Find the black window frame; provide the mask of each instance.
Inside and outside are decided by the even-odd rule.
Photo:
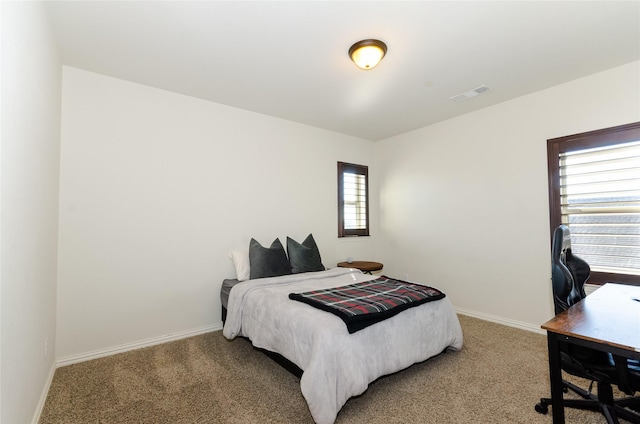
[[[338,237],[363,236],[370,236],[370,223],[369,193],[368,170],[368,166],[342,162],[337,162],[338,180]],[[366,228],[362,229],[349,229],[345,228],[344,209],[344,173],[353,173],[359,175],[363,175],[365,179],[365,200]]]
[[[563,153],[631,142],[640,140],[640,122],[628,124],[556,138],[547,140],[548,179],[549,191],[550,235],[550,241],[553,237],[553,230],[562,224],[560,197],[560,169],[559,156]],[[613,282],[634,285],[640,285],[640,276],[631,274],[598,272],[592,270],[588,283],[601,285],[607,282]]]

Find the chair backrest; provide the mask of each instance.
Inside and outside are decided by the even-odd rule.
[[[565,225],[561,225],[554,230],[552,245],[552,281],[555,310],[556,315],[586,297],[584,286],[590,275],[590,267],[585,261],[572,254],[570,232],[569,227]]]

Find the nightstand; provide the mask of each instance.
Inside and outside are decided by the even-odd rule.
[[[383,264],[378,262],[366,261],[354,261],[352,262],[341,262],[337,264],[338,267],[353,268],[358,269],[365,273],[370,274],[374,271],[382,270]]]

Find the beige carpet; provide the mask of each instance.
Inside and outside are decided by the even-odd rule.
[[[219,331],[195,337],[61,368],[57,370],[39,423],[222,423],[313,423],[299,388],[299,380],[263,354],[254,350],[246,340],[227,341]],[[460,315],[465,341],[462,351],[447,353],[375,382],[363,395],[349,400],[340,413],[336,423],[385,423],[552,423],[551,414],[541,415],[533,410],[540,397],[549,395],[545,336]],[[566,409],[567,423],[605,423],[604,418],[598,413]]]

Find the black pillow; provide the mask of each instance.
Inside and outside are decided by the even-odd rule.
[[[326,270],[322,264],[321,257],[318,248],[311,233],[301,244],[287,236],[287,251],[292,273],[298,273],[320,271]]]
[[[284,249],[279,239],[275,239],[269,248],[265,248],[258,242],[252,238],[250,242],[249,251],[250,273],[250,279],[254,279],[278,276],[291,274],[291,269]]]

